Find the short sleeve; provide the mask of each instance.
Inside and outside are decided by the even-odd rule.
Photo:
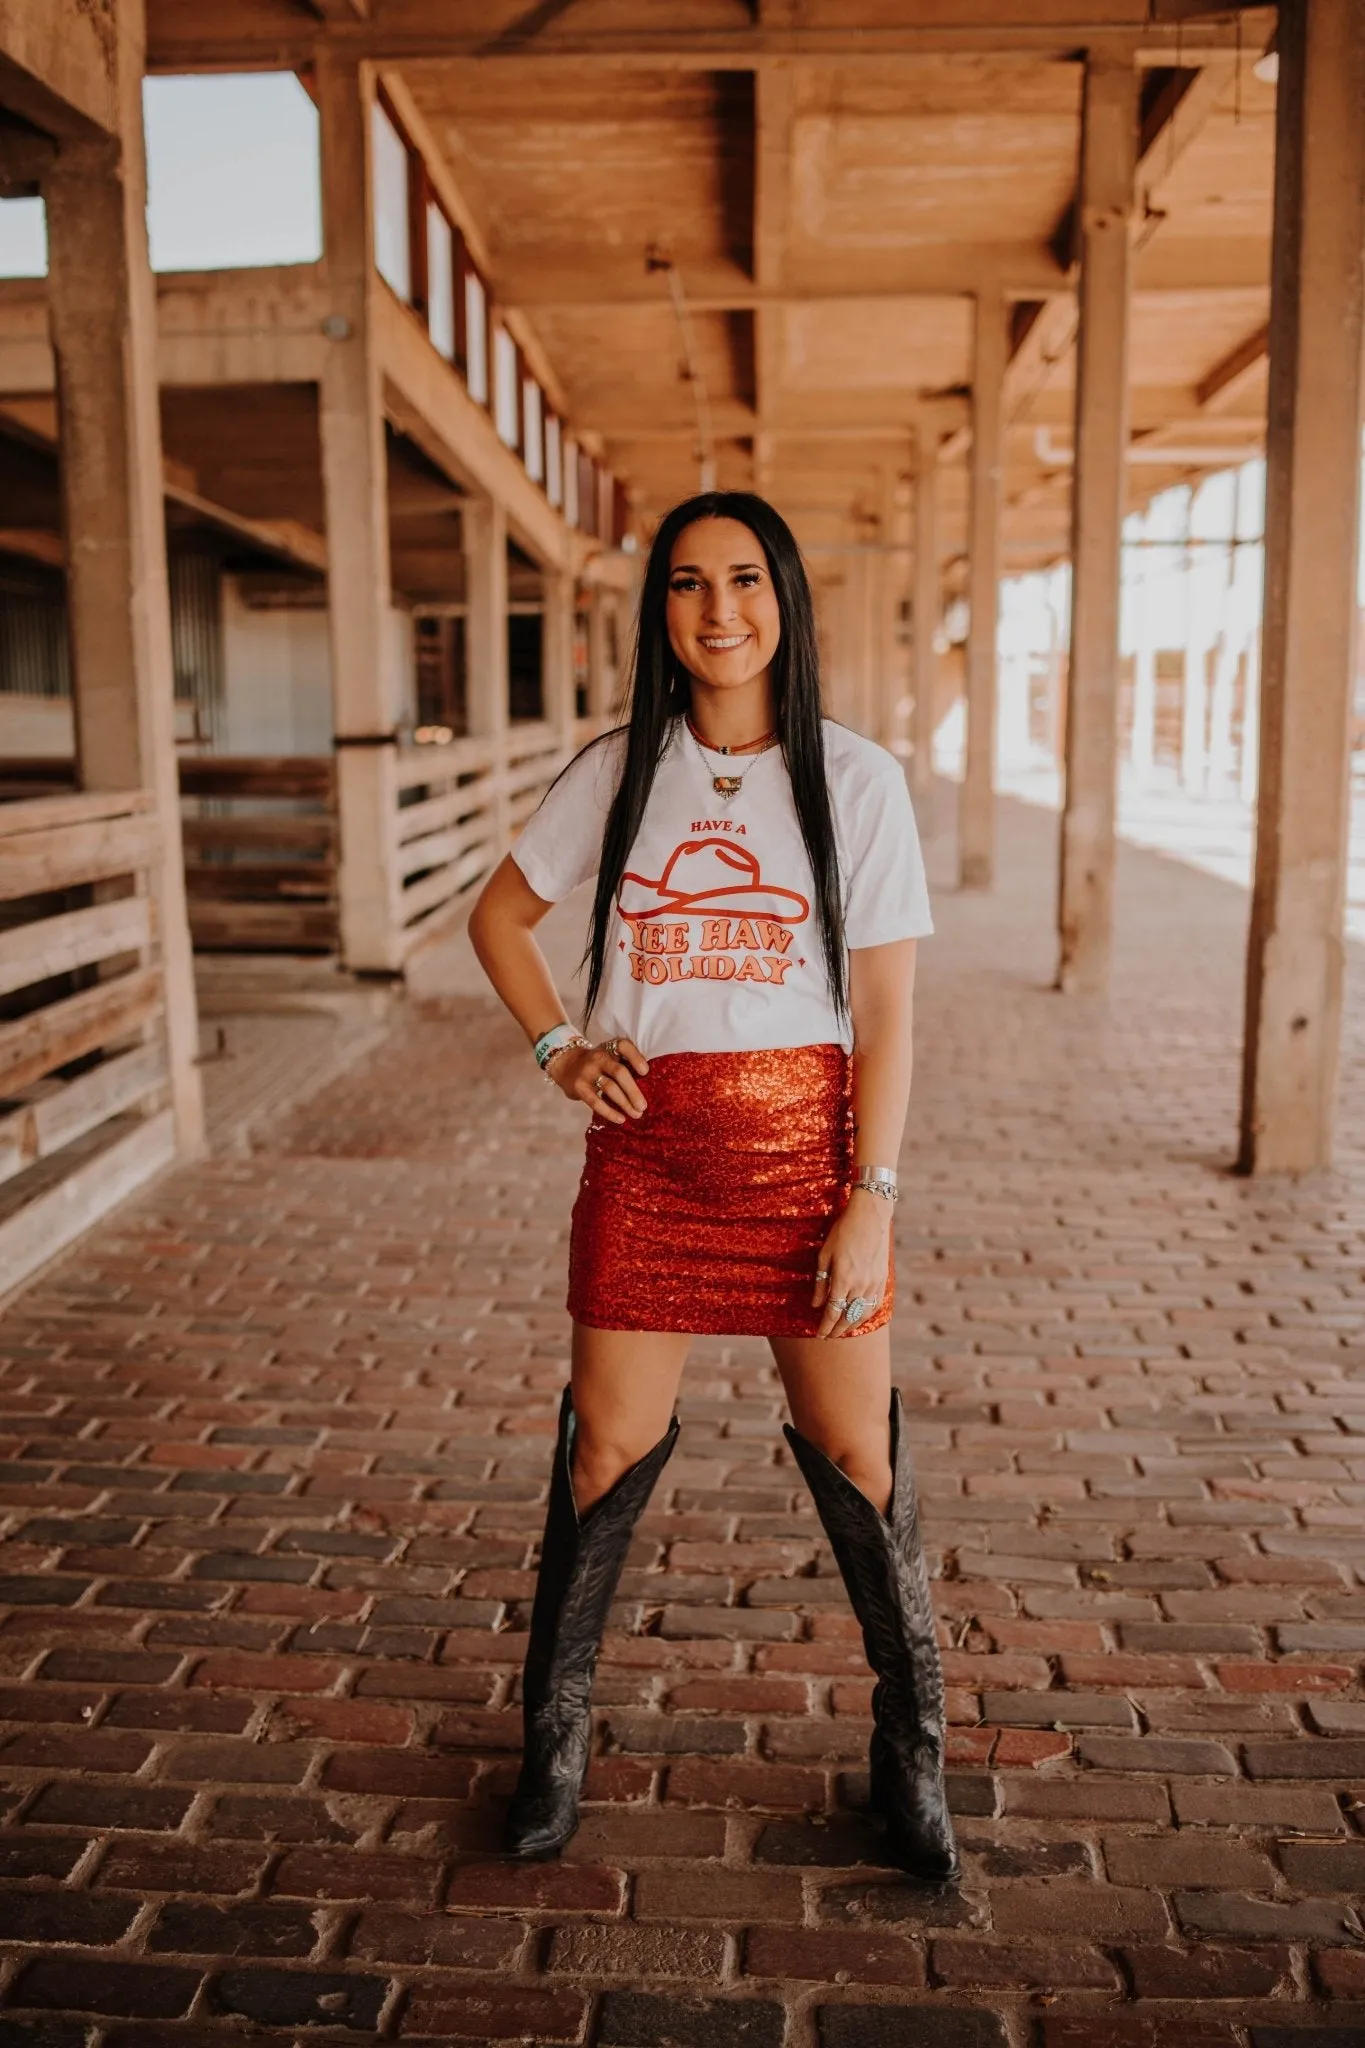
[[[574,759],[548,791],[511,846],[511,856],[533,891],[546,902],[558,902],[597,874],[606,819],[615,789],[621,754],[620,744],[608,738],[593,742]]]
[[[848,863],[845,909],[845,937],[849,949],[880,945],[931,934],[933,926],[921,847],[908,788],[900,765],[892,761],[860,788],[843,824]]]

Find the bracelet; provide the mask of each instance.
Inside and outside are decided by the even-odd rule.
[[[873,1193],[895,1204],[899,1198],[897,1175],[893,1169],[874,1167],[862,1167],[852,1185],[854,1189]]]
[[[552,1048],[541,1065],[545,1080],[555,1086],[553,1067],[564,1053],[576,1049],[590,1049],[590,1041],[580,1034],[576,1034]]]
[[[534,1058],[543,1072],[555,1053],[574,1043],[587,1043],[573,1026],[566,1022],[554,1026],[540,1037],[534,1044]]]

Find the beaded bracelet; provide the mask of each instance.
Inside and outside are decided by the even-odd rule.
[[[574,1044],[588,1043],[573,1025],[562,1023],[552,1027],[537,1040],[534,1047],[534,1056],[539,1067],[544,1072],[549,1061],[556,1053]]]

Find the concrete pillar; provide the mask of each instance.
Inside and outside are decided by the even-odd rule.
[[[932,787],[937,654],[935,645],[941,604],[937,522],[938,469],[936,437],[922,437],[917,448],[914,487],[914,542],[912,620],[913,647],[910,782],[915,800],[927,800]]]
[[[987,290],[977,297],[975,310],[968,550],[969,635],[966,660],[966,760],[959,802],[959,876],[962,887],[989,887],[993,881],[995,833],[994,769],[1004,422],[1003,379],[1008,357],[1007,307],[998,290]]]
[[[1268,418],[1265,587],[1261,656],[1260,762],[1256,860],[1248,956],[1240,1163],[1244,1171],[1308,1171],[1329,1164],[1342,1003],[1343,913],[1349,819],[1349,736],[1356,625],[1365,236],[1365,15],[1357,0],[1286,0],[1280,7]]]
[[[385,435],[380,364],[372,326],[377,283],[373,260],[370,129],[373,82],[367,66],[321,47],[315,66],[320,121],[324,252],[330,319],[334,324],[320,391],[321,458],[329,559],[329,624],[340,840],[339,890],[342,957],[354,971],[390,972],[400,967],[396,822],[394,697],[391,680],[390,581]]]
[[[1155,756],[1156,671],[1156,576],[1153,570],[1153,553],[1149,546],[1138,551],[1138,569],[1134,594],[1134,682],[1129,757],[1137,781],[1142,787],[1150,778]],[[1142,538],[1150,539],[1144,523]]]
[[[132,0],[118,8],[111,29],[119,119],[118,138],[63,143],[44,182],[49,256],[48,301],[57,380],[76,748],[80,785],[87,790],[145,789],[153,795],[163,849],[150,878],[165,992],[168,1065],[178,1146],[187,1153],[203,1145],[203,1108],[198,1066],[198,1021],[185,893],[177,767],[156,353],[156,307],[145,233],[146,175],[141,106],[144,40],[143,7]]]
[[[509,719],[508,582],[507,524],[504,508],[492,500],[469,497],[461,509],[464,542],[467,602],[468,707],[470,732],[491,739],[495,744],[495,790],[492,806],[499,856],[509,844],[508,807],[503,782]]]
[[[1087,62],[1083,100],[1079,211],[1080,256],[1071,545],[1073,572],[1059,900],[1059,988],[1094,993],[1107,985],[1112,944],[1116,798],[1121,554],[1127,424],[1128,341],[1131,292],[1131,234],[1138,119],[1138,76],[1130,58],[1091,57]]]
[[[892,747],[902,731],[898,707],[904,692],[904,662],[901,638],[901,607],[907,593],[907,559],[903,549],[906,520],[897,499],[897,473],[889,467],[882,477],[882,542],[884,551],[880,558],[880,633],[873,736],[885,747]]]

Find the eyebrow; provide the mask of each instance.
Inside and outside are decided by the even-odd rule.
[[[696,575],[704,575],[704,571],[696,564],[674,564],[670,570],[670,575],[685,573]],[[763,565],[753,562],[731,564],[727,573],[739,573],[747,571],[761,570]]]

